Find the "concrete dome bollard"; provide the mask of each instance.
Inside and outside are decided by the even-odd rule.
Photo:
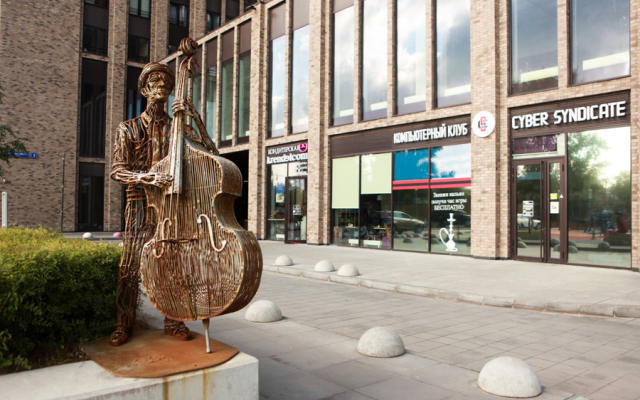
[[[337,275],[342,276],[357,276],[359,275],[359,271],[354,265],[350,264],[343,264],[339,269],[337,273]]]
[[[289,266],[293,265],[293,261],[290,257],[285,255],[281,255],[276,259],[275,264],[281,266]]]
[[[517,244],[517,248],[527,248],[527,247],[526,243],[522,241],[518,241]]]
[[[558,238],[553,237],[551,238],[550,239],[550,244],[552,247],[556,247],[555,246],[560,244],[560,242]]]
[[[335,269],[333,265],[330,261],[326,260],[322,260],[317,263],[314,268],[314,271],[319,272],[331,272],[335,271]]]
[[[521,398],[528,398],[537,396],[543,391],[539,379],[534,371],[528,364],[521,360],[516,358],[506,356],[496,358],[488,362],[481,370],[478,379],[478,387],[484,391],[491,394],[504,397]]]
[[[361,354],[371,357],[386,358],[396,357],[405,353],[405,347],[403,342],[399,335],[391,329],[384,327],[374,327],[365,332],[361,337],[357,345],[357,351]]]
[[[610,250],[611,247],[609,243],[605,242],[602,242],[598,244],[597,249],[602,251],[606,251]]]
[[[247,310],[245,314],[245,320],[252,322],[265,323],[278,321],[282,319],[282,315],[281,311],[277,305],[271,301],[267,300],[259,300],[250,305]]]
[[[577,247],[573,246],[568,246],[568,252],[574,254],[578,253],[579,251]]]
[[[83,234],[82,238],[86,240],[92,239],[93,238],[93,234],[89,232],[87,232]]]

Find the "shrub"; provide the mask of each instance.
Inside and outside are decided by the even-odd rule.
[[[71,344],[82,343],[108,334],[116,325],[116,307],[115,302],[120,254],[119,246],[98,244],[82,240],[67,240],[59,233],[41,228],[37,229],[15,228],[0,230],[0,369],[28,368],[50,362],[52,355]]]

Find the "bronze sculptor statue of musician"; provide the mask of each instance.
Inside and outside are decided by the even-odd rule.
[[[171,119],[164,111],[167,99],[175,84],[175,73],[166,65],[152,62],[146,65],[139,78],[138,87],[141,94],[147,98],[148,105],[145,111],[138,117],[121,123],[117,129],[113,159],[111,178],[126,185],[125,229],[117,292],[117,328],[111,335],[110,344],[116,346],[126,343],[130,336],[135,322],[140,280],[140,259],[142,248],[152,237],[156,228],[155,213],[147,205],[144,185],[152,185],[164,188],[171,184],[172,179],[169,175],[149,172],[153,166],[168,154]],[[165,332],[181,340],[189,340],[190,330],[181,322],[165,318],[164,326]]]

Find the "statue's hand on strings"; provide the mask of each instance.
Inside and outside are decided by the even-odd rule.
[[[140,180],[143,184],[147,185],[158,186],[156,187],[164,188],[169,187],[173,181],[173,178],[169,175],[161,173],[143,173],[138,176]]]
[[[176,99],[172,106],[172,111],[175,116],[179,112],[183,112],[186,116],[191,117],[195,117],[199,116],[199,114],[192,102],[187,99]]]

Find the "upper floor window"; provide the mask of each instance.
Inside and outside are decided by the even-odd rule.
[[[188,17],[189,13],[188,6],[180,4],[174,3],[170,3],[170,18],[169,20],[170,24],[178,25],[186,27],[188,26]]]
[[[353,123],[354,107],[354,73],[355,65],[354,61],[355,55],[354,12],[353,1],[344,1],[342,2],[334,1],[333,28],[333,72],[332,115],[332,126],[338,126]]]
[[[221,17],[219,13],[213,12],[207,12],[206,17],[206,32],[210,32],[220,27],[221,23]]]
[[[572,0],[571,5],[571,34],[572,84],[579,84],[630,75],[630,0]]]
[[[84,25],[83,34],[83,51],[89,53],[105,56],[107,55],[108,32],[107,30],[90,26]]]
[[[426,12],[426,1],[397,0],[397,114],[404,114],[424,111],[426,107],[426,34],[425,20]]]
[[[470,36],[470,0],[436,0],[436,64],[437,72],[436,84],[437,88],[436,107],[445,107],[470,103],[471,99]]]
[[[558,69],[557,0],[537,0],[533,2],[529,0],[512,0],[511,7],[511,94],[517,94],[552,88],[556,88],[558,84]]]
[[[149,39],[135,36],[130,34],[128,37],[128,60],[131,61],[145,63],[149,62]]]
[[[270,28],[269,35],[269,64],[270,68],[269,73],[269,126],[268,124],[269,137],[279,137],[284,136],[285,126],[285,89],[286,77],[285,73],[286,59],[286,46],[285,21],[286,3],[269,9]]]
[[[294,134],[308,131],[309,104],[309,0],[294,0],[292,4],[293,7],[292,36],[293,43],[292,48],[292,59],[291,100],[290,104],[291,110],[291,133]]]
[[[84,0],[84,3],[92,5],[103,8],[108,8],[109,6],[109,1],[107,0]]]
[[[387,28],[387,0],[365,0],[363,6],[362,53],[362,116],[364,121],[387,117]]]
[[[150,0],[130,0],[129,14],[139,16],[145,18],[150,18]]]

